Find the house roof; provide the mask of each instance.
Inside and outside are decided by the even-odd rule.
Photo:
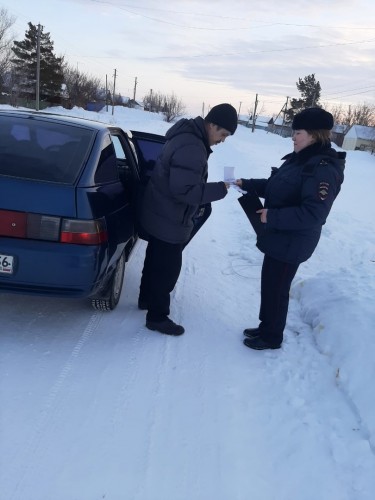
[[[354,135],[359,139],[370,140],[374,140],[375,138],[375,127],[371,127],[358,125],[353,125],[350,130],[348,134],[350,133],[350,136]]]
[[[332,132],[340,134],[344,134],[347,127],[346,125],[337,124],[336,123],[332,129]]]
[[[283,124],[283,118],[280,116],[276,117],[278,118],[269,117],[265,117],[268,121],[269,123],[272,119],[273,120],[273,124],[278,126],[282,126]],[[288,123],[284,122],[284,126],[287,126],[287,124]]]
[[[273,118],[272,116],[268,116],[258,115],[256,118],[256,123],[258,126],[262,126],[267,127],[270,122]],[[241,114],[240,116],[239,114],[239,121],[248,122],[252,123],[252,117],[250,120],[248,114],[246,115]],[[279,125],[281,126],[283,121],[281,116],[276,119],[276,122],[274,118],[274,123],[275,125]]]
[[[119,98],[120,102],[124,104],[126,104],[130,101],[130,97],[125,96],[121,96],[120,94]]]

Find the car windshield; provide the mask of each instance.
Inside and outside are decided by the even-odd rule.
[[[18,117],[6,115],[0,117],[0,175],[4,175],[19,178],[69,184],[74,183],[81,171],[92,143],[95,132],[83,127],[32,118]]]

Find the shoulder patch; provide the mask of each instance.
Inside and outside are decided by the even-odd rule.
[[[323,181],[319,183],[318,192],[319,198],[323,201],[328,197],[329,189],[329,183],[327,182],[323,182]]]

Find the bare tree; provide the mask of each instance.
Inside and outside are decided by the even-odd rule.
[[[347,112],[343,114],[342,119],[342,123],[349,126],[356,125],[375,126],[375,105],[364,103],[353,106],[349,105]]]
[[[158,91],[159,92],[153,92],[151,89],[148,94],[144,96],[143,101],[145,110],[147,110],[151,112],[161,112],[166,98],[166,96]]]
[[[0,91],[2,91],[6,85],[6,80],[9,76],[10,64],[10,58],[12,54],[11,49],[13,42],[14,38],[10,31],[11,28],[15,22],[16,18],[14,16],[10,16],[5,8],[0,8]]]
[[[345,113],[342,104],[331,106],[324,104],[323,103],[323,108],[330,111],[330,112],[333,116],[334,122],[336,124],[343,124],[344,120],[343,119]]]
[[[166,95],[159,92],[154,92],[151,90],[143,99],[144,106],[145,110],[153,112],[159,112],[164,113],[165,121],[170,122],[176,118],[182,115],[185,111],[185,105],[177,97],[173,92],[171,95]]]
[[[185,111],[185,107],[181,100],[180,100],[172,93],[171,95],[165,96],[165,100],[162,112],[163,112],[165,121],[170,122],[182,115]]]
[[[103,91],[103,85],[100,79],[83,73],[69,65],[65,64],[63,67],[64,82],[66,87],[65,94],[70,107],[76,106],[85,107],[88,102],[97,100],[101,98],[105,100],[105,91]]]

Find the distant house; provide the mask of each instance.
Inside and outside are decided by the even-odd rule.
[[[119,105],[130,108],[143,109],[143,105],[137,101],[133,99],[129,98],[131,97],[121,96],[120,93],[118,97],[116,97],[116,104]]]
[[[117,94],[115,98],[115,105],[120,105],[128,107],[129,102],[131,97],[123,96],[121,94]]]
[[[259,116],[256,118],[255,127],[255,128],[260,129],[267,131],[268,131],[269,124],[272,122],[272,117],[266,116]]]
[[[371,127],[358,125],[353,125],[348,131],[345,136],[342,144],[342,148],[346,150],[368,150],[373,152],[375,148],[375,127]]]
[[[98,112],[102,110],[106,104],[105,101],[91,101],[93,102],[88,102],[86,105],[86,109],[87,111],[91,111]]]
[[[261,130],[278,134],[288,137],[291,135],[290,128],[287,124],[283,123],[283,119],[280,117],[274,118],[269,116],[257,115],[255,118],[255,122],[254,129]],[[253,128],[253,117],[246,115],[239,115],[238,119],[238,123],[243,125],[249,128]]]
[[[331,132],[331,139],[333,143],[340,147],[342,147],[346,131],[348,126],[344,125],[335,124]]]
[[[292,133],[291,124],[289,123],[284,122],[283,118],[281,117],[277,117],[275,118],[271,118],[268,123],[267,131],[277,134],[283,137],[291,137]]]
[[[141,109],[143,109],[143,103],[135,100],[133,99],[129,99],[127,106],[130,108]]]
[[[251,120],[252,123],[252,117],[250,121],[250,119],[249,115],[245,115],[242,114],[238,115],[238,124],[244,125],[244,126],[248,127]]]
[[[142,104],[128,97],[122,96],[119,93],[118,97],[116,94],[115,106],[122,106],[130,108],[143,109]],[[88,102],[86,106],[86,110],[91,111],[99,111],[105,107],[106,105],[105,99],[101,99],[92,102]],[[107,105],[112,106],[111,95],[109,97]]]
[[[270,118],[265,116],[256,115],[255,118],[255,129],[260,129],[265,130],[267,129]],[[244,125],[248,128],[252,128],[253,126],[253,116],[251,115],[239,115],[238,118],[238,124]]]

